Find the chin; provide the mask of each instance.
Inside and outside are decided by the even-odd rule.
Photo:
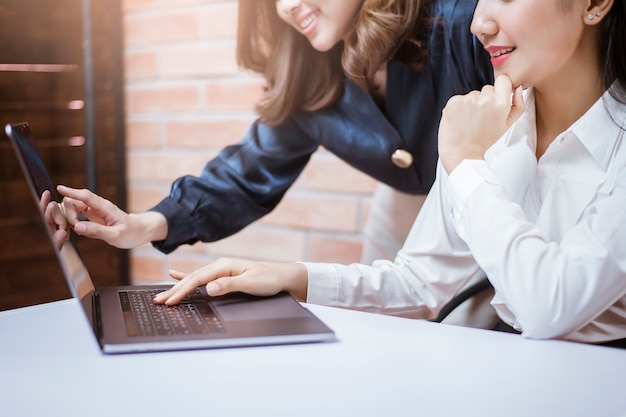
[[[341,41],[329,36],[319,36],[323,34],[317,34],[318,36],[309,37],[309,41],[312,47],[319,52],[328,52],[337,45]]]
[[[322,53],[330,51],[335,45],[322,44],[313,42],[311,42],[311,46],[317,51]]]
[[[499,70],[494,70],[494,79],[501,75],[507,76],[511,82],[513,90],[514,89],[515,89],[521,85],[521,86],[526,87],[526,85],[521,77],[517,76],[513,74],[509,74],[508,72]]]

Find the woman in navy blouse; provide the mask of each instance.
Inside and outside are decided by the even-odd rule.
[[[441,111],[449,97],[471,91],[493,82],[492,68],[487,54],[469,30],[476,0],[240,0],[237,53],[239,65],[264,75],[267,90],[257,108],[259,118],[240,142],[226,148],[214,159],[208,162],[200,176],[184,176],[173,183],[170,195],[146,213],[128,215],[109,202],[87,191],[61,187],[70,223],[78,234],[102,239],[117,247],[130,248],[150,242],[162,252],[169,253],[181,245],[214,241],[231,235],[273,210],[303,170],[313,153],[322,146],[352,166],[380,181],[381,185],[374,199],[364,245],[364,260],[391,257],[400,248],[421,205],[434,180],[437,157],[437,132]],[[77,211],[86,216],[91,222],[78,221]]]

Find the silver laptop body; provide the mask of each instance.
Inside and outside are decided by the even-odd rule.
[[[288,294],[282,293],[272,297],[256,297],[240,293],[219,297],[210,297],[202,287],[176,307],[169,307],[152,303],[152,298],[156,293],[167,289],[170,285],[125,286],[96,288],[78,251],[74,236],[60,245],[56,243],[50,230],[46,227],[50,243],[54,248],[60,265],[72,294],[80,303],[103,353],[122,353],[252,346],[332,341],[335,337],[332,330]],[[27,123],[7,124],[5,130],[10,139],[38,207],[43,191],[49,189],[53,200],[59,201],[55,186],[42,161]],[[44,213],[40,214],[45,225]]]

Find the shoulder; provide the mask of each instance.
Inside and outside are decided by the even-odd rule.
[[[464,80],[472,89],[479,88],[488,83],[493,83],[493,72],[489,56],[476,37],[471,33],[470,28],[477,0],[436,0],[431,4],[433,24],[429,40],[430,64],[433,68],[445,66],[448,71],[456,71],[457,76]]]
[[[471,21],[477,4],[477,0],[434,0],[431,5],[431,13],[434,18],[443,18],[449,21]]]
[[[476,37],[471,33],[470,28],[476,4],[476,0],[435,0],[432,4],[432,24],[430,38],[431,47],[447,45],[452,49],[467,48],[474,49],[476,46]]]
[[[431,13],[433,20],[433,31],[443,31],[447,33],[451,32],[457,35],[466,38],[470,38],[473,36],[470,31],[470,27],[477,2],[476,0],[434,0],[431,6]]]

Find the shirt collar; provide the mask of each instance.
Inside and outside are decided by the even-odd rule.
[[[594,158],[600,166],[606,169],[613,153],[618,139],[626,127],[626,107],[613,98],[608,89],[593,106],[578,120],[568,129],[576,136]]]
[[[564,132],[559,136],[565,136],[571,133],[578,139],[600,166],[606,169],[613,153],[619,137],[626,127],[626,106],[618,102],[607,90],[586,113]],[[534,150],[536,146],[536,121],[534,88],[529,88],[524,91],[524,98],[526,105],[525,112],[509,132],[505,140],[509,142],[516,139],[525,138],[530,149]]]

